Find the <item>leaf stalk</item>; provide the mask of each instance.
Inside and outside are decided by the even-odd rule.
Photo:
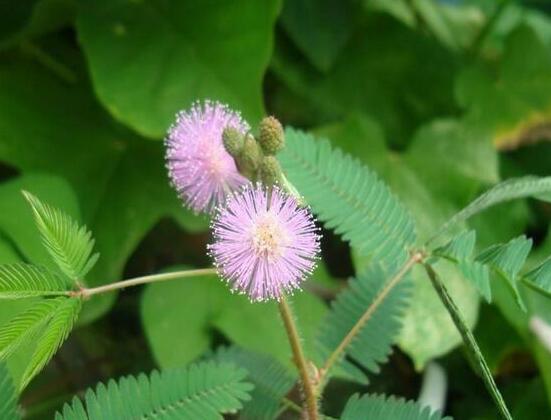
[[[485,385],[492,397],[501,415],[504,419],[511,420],[513,419],[494,380],[490,370],[472,333],[466,323],[459,309],[449,294],[447,289],[440,279],[438,275],[430,264],[424,264],[425,269],[431,281],[433,286],[449,313],[457,329],[460,333],[464,343],[469,353],[480,369],[480,372]]]
[[[182,278],[207,275],[216,274],[216,268],[205,268],[201,269],[187,270],[172,272],[143,276],[109,284],[93,288],[87,288],[83,287],[78,290],[67,292],[66,294],[72,297],[88,298],[94,295],[105,293],[134,286],[171,280]]]

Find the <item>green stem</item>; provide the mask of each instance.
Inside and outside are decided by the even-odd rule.
[[[57,60],[36,45],[28,41],[23,41],[20,45],[21,50],[25,53],[30,55],[38,62],[67,83],[73,84],[77,81],[77,77],[74,71]]]
[[[204,269],[200,269],[180,271],[144,276],[126,280],[101,286],[94,288],[82,288],[76,291],[67,292],[67,294],[73,297],[78,297],[87,298],[91,296],[129,287],[150,283],[159,282],[176,279],[197,276],[216,274],[216,269],[212,268],[206,268]]]
[[[424,266],[433,286],[449,313],[455,325],[462,337],[464,343],[469,353],[480,368],[482,378],[498,409],[503,418],[509,420],[513,419],[499,391],[488,366],[472,333],[468,327],[459,309],[449,294],[449,293],[430,264],[424,264]]]
[[[300,374],[303,391],[303,397],[308,420],[319,420],[316,392],[309,373],[308,364],[301,345],[300,339],[293,315],[285,297],[282,297],[279,303],[280,314],[284,323],[294,358],[294,361]]]

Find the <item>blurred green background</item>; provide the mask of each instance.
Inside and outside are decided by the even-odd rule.
[[[205,253],[208,220],[184,210],[169,186],[163,160],[163,136],[178,110],[189,107],[196,98],[220,100],[241,111],[254,128],[263,115],[273,114],[286,124],[322,135],[378,172],[413,212],[421,240],[484,189],[511,176],[551,174],[551,1],[329,0],[0,0],[0,262],[29,261],[50,265],[20,191],[26,189],[83,221],[94,232],[101,258],[88,279],[92,286],[180,266],[203,267],[210,263]],[[46,369],[20,398],[29,419],[47,418],[72,395],[107,378],[164,367],[183,365],[220,345],[232,343],[273,355],[290,367],[289,349],[276,311],[272,304],[252,305],[233,295],[216,278],[202,278],[145,287],[89,300],[76,330]],[[373,377],[368,390],[417,398],[423,367],[433,359],[446,368],[449,382],[447,412],[459,419],[494,419],[494,407],[459,345],[459,337],[427,280],[417,275],[414,295],[396,351],[380,375]],[[516,419],[551,418],[551,355],[530,332],[528,317],[500,299],[493,305],[481,304],[474,289],[457,272],[442,266],[446,282],[472,327]],[[307,348],[314,345],[313,333],[325,313],[328,300],[363,264],[336,235],[324,231],[323,264],[294,303]],[[525,233],[535,240],[534,261],[551,255],[550,205],[526,201],[499,207],[473,219],[481,247]],[[350,392],[366,390],[343,382],[330,385],[326,413],[337,414]],[[0,302],[0,323],[30,302]],[[20,373],[24,352],[13,357],[8,366],[15,377]],[[539,316],[551,323],[551,307],[543,306]]]

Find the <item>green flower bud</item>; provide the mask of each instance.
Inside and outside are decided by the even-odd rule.
[[[282,181],[282,172],[280,164],[275,156],[265,156],[262,160],[259,170],[260,179],[265,185],[270,186],[276,184],[280,184]]]
[[[224,146],[227,152],[234,158],[239,156],[243,147],[245,140],[243,135],[240,131],[233,127],[228,127],[224,129],[222,136]]]
[[[263,150],[266,155],[274,155],[283,148],[285,144],[284,131],[280,122],[275,117],[270,116],[263,119],[260,124],[258,141]]]
[[[258,144],[252,135],[249,134],[245,136],[244,143],[238,158],[237,159],[237,164],[239,169],[242,174],[252,180],[255,180],[256,174],[258,170],[262,157],[262,153]]]

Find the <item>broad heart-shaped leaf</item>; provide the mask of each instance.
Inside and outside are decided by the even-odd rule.
[[[163,159],[163,146],[137,137],[113,122],[97,103],[83,73],[77,65],[74,69],[79,77],[76,83],[68,84],[35,64],[16,55],[5,57],[0,64],[0,107],[3,117],[0,121],[1,140],[0,145],[0,160],[7,162],[27,175],[38,170],[66,178],[77,194],[83,221],[95,235],[96,248],[102,257],[87,277],[87,283],[92,286],[120,280],[126,259],[149,230],[161,217],[174,216],[186,229],[195,231],[208,228],[207,219],[196,217],[182,207],[173,191],[169,187]],[[34,224],[19,223],[16,217],[1,211],[0,222],[12,221],[11,231],[4,230],[24,251],[31,246],[33,254],[40,253],[40,263],[45,264],[51,259],[36,237],[37,233]],[[0,196],[0,209],[16,202],[20,204],[20,215],[28,213],[30,221],[33,214],[18,190],[25,188],[45,201],[62,209],[74,217],[78,216],[78,206],[61,200],[54,200],[51,196],[56,189],[45,188],[37,189],[27,184],[13,189],[19,201],[7,200]],[[110,294],[92,299],[86,303],[80,321],[91,321],[109,308],[116,295]],[[72,63],[80,63],[80,58],[61,48],[60,59]],[[25,235],[25,239],[17,240],[16,235]],[[22,117],[29,122],[21,124]],[[150,205],[153,198],[156,205]]]
[[[368,168],[352,157],[332,148],[326,139],[317,140],[311,135],[291,129],[286,129],[287,146],[279,155],[284,170],[289,179],[306,199],[325,226],[333,229],[346,240],[362,255],[369,256],[375,261],[380,262],[387,268],[394,264],[398,265],[405,261],[410,247],[415,239],[413,221],[407,211],[384,183]]]
[[[20,47],[28,51],[33,48],[32,44],[25,42],[30,38],[53,31],[70,23],[74,14],[74,3],[70,0],[24,0],[15,2],[2,2],[0,5],[0,13],[2,30],[0,28],[0,49],[9,48],[20,42]]]
[[[361,397],[356,394],[349,399],[340,418],[342,420],[364,420],[362,419],[377,420],[453,420],[449,417],[443,418],[438,412],[432,413],[430,407],[424,407],[413,401],[407,401],[401,398],[392,397],[387,397],[383,395],[365,395]]]
[[[248,351],[235,346],[225,348],[223,347],[217,350],[214,359],[219,362],[233,363],[238,366],[244,368],[247,372],[247,380],[253,383],[254,388],[251,394],[251,400],[245,403],[243,410],[239,414],[239,419],[250,420],[270,420],[276,418],[282,410],[282,402],[293,386],[296,382],[296,377],[290,374],[286,368],[276,360],[264,354]]]
[[[4,420],[18,420],[20,417],[17,411],[17,405],[16,392],[8,371],[4,363],[0,362],[0,418]]]
[[[508,38],[506,48],[495,76],[496,70],[489,71],[478,66],[469,68],[462,73],[458,79],[456,91],[459,103],[467,109],[467,117],[470,122],[488,130],[496,146],[505,149],[515,148],[522,144],[549,138],[547,127],[551,118],[551,100],[547,94],[551,89],[551,56],[547,47],[529,27],[521,25]]]
[[[63,295],[70,289],[70,285],[60,276],[44,267],[22,263],[0,264],[0,299],[17,299],[40,296],[54,296]]]
[[[94,241],[91,233],[87,230],[85,226],[81,226],[67,214],[61,210],[42,202],[36,197],[28,192],[24,192],[24,196],[32,207],[37,226],[42,236],[43,243],[55,262],[64,274],[77,283],[84,280],[84,277],[93,266],[99,256],[97,253],[92,255],[94,245]]]
[[[148,419],[150,418],[191,420],[200,419],[209,420],[223,418],[222,414],[233,414],[242,408],[243,402],[250,399],[249,393],[254,387],[246,381],[247,372],[228,363],[203,362],[183,368],[160,372],[154,371],[151,375],[127,376],[117,381],[111,380],[105,385],[100,383],[95,390],[87,390],[84,403],[76,397],[70,405],[66,404],[61,412],[56,413],[56,420]]]
[[[213,275],[191,278],[186,278],[170,282],[148,285],[144,293],[141,304],[141,314],[145,333],[157,363],[163,368],[181,366],[195,359],[208,350],[213,342],[212,329],[217,331],[242,348],[271,355],[288,367],[292,367],[291,352],[285,332],[282,326],[276,302],[252,303],[244,296],[232,294],[226,284]],[[305,292],[295,294],[290,300],[307,350],[311,351],[316,331],[326,311],[324,303],[319,299]],[[182,330],[184,323],[186,328]]]
[[[356,279],[350,280],[349,287],[338,295],[320,328],[318,339],[321,348],[320,353],[324,360],[336,349],[345,337],[360,319],[365,319],[362,327],[341,357],[339,363],[343,363],[346,371],[360,380],[365,380],[357,368],[342,359],[348,355],[365,368],[372,372],[378,373],[380,364],[386,361],[402,325],[400,319],[406,311],[410,292],[410,285],[407,279],[403,279],[389,291],[385,288],[397,270],[384,270],[378,264],[373,264]]]
[[[461,338],[446,309],[438,297],[424,271],[421,267],[417,266],[412,269],[412,283],[413,283],[410,309],[406,313],[403,320],[403,325],[398,342],[400,346],[413,360],[416,369],[421,370],[428,361],[448,353],[462,342]],[[441,261],[435,265],[450,294],[460,309],[469,327],[473,328],[476,323],[479,307],[479,299],[477,290],[469,281],[465,280],[461,274],[451,262]]]
[[[498,154],[485,131],[479,130],[475,127],[470,126],[462,120],[448,118],[434,120],[420,127],[415,133],[407,150],[404,154],[404,158],[419,178],[436,197],[448,199],[457,205],[462,206],[467,200],[471,200],[474,191],[478,191],[481,185],[493,184],[499,181]]]
[[[0,3],[0,15],[2,18],[0,28],[0,43],[19,31],[27,22],[30,19],[34,5],[39,1],[37,0],[23,0],[15,3],[5,2]]]
[[[296,0],[284,2],[281,19],[282,24],[289,35],[310,61],[321,71],[328,71],[341,49],[349,39],[354,29],[355,19],[358,14],[357,7],[350,2],[335,0]]]
[[[356,31],[336,59],[330,71],[324,74],[315,71],[306,60],[297,60],[295,49],[284,48],[286,44],[278,43],[270,68],[294,95],[292,107],[307,115],[309,124],[325,123],[343,118],[353,111],[366,113],[375,118],[381,125],[391,141],[403,145],[418,125],[435,117],[453,112],[453,82],[456,60],[449,52],[418,32],[405,27],[390,17],[370,13],[368,22]],[[288,111],[282,107],[277,113],[282,117]],[[421,55],[427,60],[418,60]]]
[[[21,193],[22,190],[27,190],[39,195],[47,202],[57,207],[63,208],[65,212],[76,219],[80,219],[80,213],[77,196],[69,183],[61,177],[43,173],[28,173],[0,184],[0,229],[11,243],[20,259],[58,271],[58,268],[40,240],[40,234],[35,223],[32,210],[29,204]],[[0,261],[1,264],[9,261]]]
[[[34,376],[40,372],[61,346],[73,328],[82,307],[82,300],[77,298],[65,298],[55,309],[49,320],[43,333],[37,338],[35,350],[27,367],[23,375],[19,388],[24,389]]]
[[[183,1],[173,0],[157,0],[129,3],[124,0],[82,0],[80,6],[77,21],[79,39],[88,59],[95,88],[100,99],[115,117],[147,137],[162,138],[177,111],[188,106],[197,99],[211,98],[227,102],[231,107],[241,111],[254,124],[262,115],[262,79],[272,51],[273,27],[280,7],[278,0],[258,1],[253,0],[217,1],[206,3],[200,0]]]

